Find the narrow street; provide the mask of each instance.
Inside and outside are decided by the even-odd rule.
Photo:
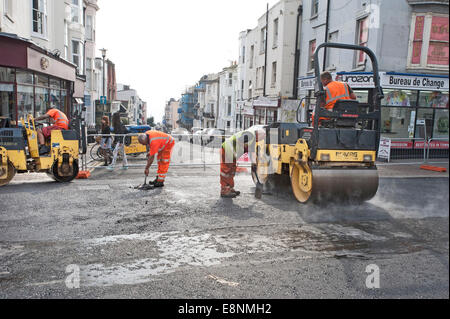
[[[236,177],[237,188],[244,193],[235,200],[220,199],[218,166],[196,167],[177,167],[170,168],[165,188],[144,192],[132,188],[143,183],[143,167],[111,172],[99,168],[94,170],[89,180],[77,180],[69,184],[57,184],[41,174],[17,176],[9,186],[0,189],[3,210],[0,217],[0,298],[294,298],[449,298],[449,241],[448,178],[430,172],[429,177],[391,176],[387,168],[380,167],[380,187],[376,198],[360,206],[332,205],[325,206],[299,205],[286,187],[264,194],[261,200],[255,199],[253,182],[247,172]],[[380,268],[380,289],[367,289],[366,284],[366,268],[371,264]],[[65,283],[71,271],[65,271],[70,264],[80,268],[80,288],[71,290]],[[144,159],[132,159],[133,163],[142,165]]]

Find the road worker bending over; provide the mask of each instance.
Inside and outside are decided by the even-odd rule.
[[[350,86],[346,83],[338,81],[333,81],[332,75],[328,72],[321,73],[321,81],[326,93],[326,100],[325,105],[321,105],[321,107],[325,107],[328,110],[333,110],[335,105],[338,100],[356,100],[357,98]],[[330,120],[327,118],[320,118],[319,123],[324,120]],[[314,113],[312,119],[312,123],[314,123]]]
[[[48,119],[51,119],[53,125],[45,127],[42,129],[38,128],[37,131],[38,137],[38,141],[40,146],[39,151],[39,155],[43,155],[50,152],[50,147],[45,145],[45,139],[51,138],[51,131],[56,130],[69,130],[69,121],[66,115],[61,111],[54,108],[50,107],[46,109],[47,113],[36,118],[35,121],[40,121]]]
[[[157,154],[158,166],[158,170],[156,179],[152,182],[149,183],[157,188],[164,187],[165,178],[168,171],[170,165],[171,153],[173,148],[175,144],[175,141],[173,137],[165,133],[159,131],[151,130],[143,134],[139,135],[138,139],[141,144],[148,146],[149,152],[147,158],[148,158],[146,167],[144,172],[147,177],[149,174],[149,169],[152,164],[154,160],[155,155]]]
[[[220,181],[221,187],[221,198],[235,198],[240,195],[239,191],[234,190],[234,178],[237,166],[237,161],[244,153],[255,153],[255,135],[248,131],[242,131],[230,137],[222,144],[221,153]],[[249,154],[251,159],[253,154]]]

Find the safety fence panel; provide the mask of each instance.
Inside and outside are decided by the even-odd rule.
[[[171,162],[171,166],[200,166],[204,167],[212,165],[220,165],[220,150],[223,143],[231,135],[206,135],[202,136],[193,134],[181,134],[179,135],[171,134],[175,141],[175,144],[172,150]],[[137,167],[141,167],[145,166],[148,150],[136,140],[139,134],[114,135],[114,134],[109,135],[93,134],[88,136],[93,140],[101,140],[99,138],[111,136],[114,141],[112,144],[111,149],[107,150],[111,156],[119,137],[128,138],[127,154],[127,158],[130,168]],[[104,151],[101,151],[100,142],[89,144],[88,151],[88,167],[98,167],[95,162],[104,162]],[[120,151],[117,163],[119,166],[122,155]],[[135,149],[137,153],[128,153],[134,152]]]
[[[391,143],[390,160],[420,160],[425,161],[427,156],[426,150],[427,144],[425,139],[421,138],[395,138],[391,139]]]
[[[429,139],[427,145],[426,144],[427,150],[427,158],[428,160],[433,159],[447,159],[448,161],[449,155],[449,139],[447,138],[431,138],[433,139]]]

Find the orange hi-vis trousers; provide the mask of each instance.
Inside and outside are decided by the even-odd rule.
[[[222,147],[221,152],[221,159],[220,174],[221,194],[228,194],[234,187],[234,178],[236,171],[237,166],[236,159],[234,159],[232,163],[228,163],[225,159],[225,151]]]
[[[165,148],[160,152],[158,152],[157,160],[158,162],[157,181],[160,182],[164,182],[170,165],[171,156],[172,150],[175,144],[175,143],[174,139],[172,142],[165,146]]]

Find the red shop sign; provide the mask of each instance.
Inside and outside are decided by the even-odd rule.
[[[447,141],[431,141],[433,142],[429,143],[429,148],[432,149],[449,149],[449,142]],[[424,148],[424,146],[425,142],[415,142],[415,143],[414,147],[417,149]],[[428,148],[428,145],[427,146]]]
[[[412,149],[413,147],[413,142],[411,141],[392,141],[391,144],[391,149]]]

